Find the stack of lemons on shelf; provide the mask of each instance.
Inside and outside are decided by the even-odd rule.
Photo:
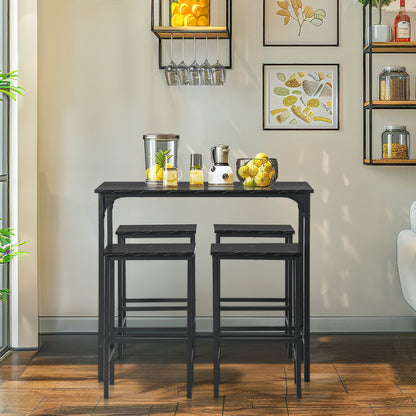
[[[171,4],[171,26],[209,26],[209,0],[173,0]]]
[[[277,164],[276,159],[271,159],[264,153],[259,153],[252,159],[239,159],[237,162],[237,172],[240,179],[243,178],[243,185],[247,187],[266,187],[270,185],[276,174]]]

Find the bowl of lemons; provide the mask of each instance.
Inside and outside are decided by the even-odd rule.
[[[268,187],[274,182],[275,182],[278,176],[278,164],[277,159],[268,157],[265,153],[259,153],[253,158],[241,158],[237,159],[236,166],[237,176],[244,186],[252,188],[257,187]]]

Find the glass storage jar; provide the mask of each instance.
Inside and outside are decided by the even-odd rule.
[[[383,159],[409,159],[410,135],[405,126],[385,126],[384,128],[385,130],[382,135],[382,155]]]
[[[379,76],[379,99],[382,101],[405,101],[409,100],[410,92],[410,80],[405,67],[401,66],[385,66]]]
[[[147,185],[159,186],[163,186],[163,173],[165,165],[169,168],[172,167],[177,167],[177,151],[179,135],[169,134],[149,134],[143,136],[145,156],[146,182]]]
[[[196,186],[200,186],[203,185],[203,180],[202,159],[202,155],[200,154],[191,154],[190,163],[190,185]]]

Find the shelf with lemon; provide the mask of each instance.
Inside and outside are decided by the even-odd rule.
[[[232,50],[231,39],[232,35],[231,0],[226,0],[216,1],[212,6],[210,0],[152,0],[152,15],[151,30],[159,40],[159,68],[164,70],[165,66],[163,59],[164,55],[162,51],[164,41],[190,39],[204,39],[228,41],[228,63],[224,64],[225,68],[230,69],[232,66]],[[215,24],[224,22],[213,21],[218,15],[225,16],[225,24]],[[216,7],[215,14],[211,8],[211,6]],[[219,3],[224,7],[220,9]],[[210,16],[215,15],[213,20]]]

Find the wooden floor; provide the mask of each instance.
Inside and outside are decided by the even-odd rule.
[[[125,361],[116,365],[116,385],[111,387],[109,400],[103,400],[102,384],[97,383],[96,336],[57,335],[41,337],[41,348],[38,353],[23,351],[10,353],[0,364],[0,414],[17,416],[22,415],[140,415],[163,416],[209,415],[276,416],[280,415],[307,416],[349,415],[354,416],[416,416],[416,334],[384,334],[380,335],[314,335],[312,339],[311,382],[303,384],[303,399],[296,399],[292,365],[286,358],[284,346],[268,344],[231,344],[224,347],[222,357],[222,380],[219,399],[213,399],[212,379],[211,344],[210,339],[198,339],[193,399],[187,401],[185,389],[185,347],[179,344],[145,344],[128,346]]]

